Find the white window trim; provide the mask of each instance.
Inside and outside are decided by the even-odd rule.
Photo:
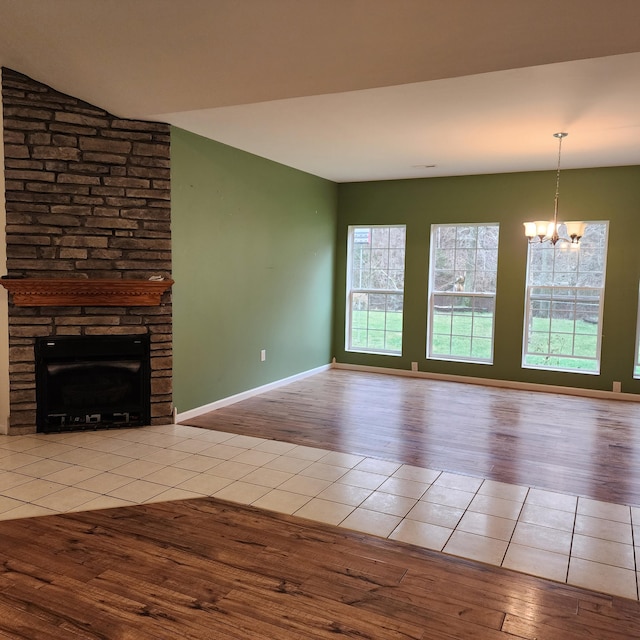
[[[402,337],[402,346],[400,351],[380,349],[365,349],[351,346],[352,332],[352,314],[353,294],[357,293],[402,295],[403,299],[403,320],[404,318],[404,297],[405,291],[404,286],[401,292],[397,290],[370,289],[368,288],[352,288],[352,248],[353,244],[352,240],[355,229],[370,228],[400,228],[405,230],[405,262],[404,267],[406,272],[406,224],[378,224],[374,225],[360,224],[348,225],[347,246],[347,254],[346,301],[345,342],[345,351],[352,353],[359,353],[375,355],[385,355],[398,357],[402,357],[402,351],[404,347],[404,334]]]
[[[635,354],[634,360],[633,375],[633,379],[640,379],[640,286],[639,288],[639,294],[637,310],[636,331]]]
[[[609,221],[605,220],[591,220],[586,224],[606,224],[603,261],[604,267],[602,287],[576,287],[564,285],[551,285],[547,284],[537,285],[530,285],[530,246],[527,251],[527,264],[525,290],[525,308],[521,368],[526,369],[545,371],[563,372],[584,375],[600,375],[601,366],[602,334],[602,327],[604,311],[604,298],[606,282],[606,273],[608,253]],[[525,364],[526,355],[534,356],[539,354],[528,352],[529,318],[531,299],[529,292],[531,288],[599,290],[599,306],[597,340],[597,358],[580,358],[565,355],[561,357],[568,359],[594,360],[597,364],[596,370],[571,369],[555,367]],[[563,250],[559,247],[554,247],[554,251]],[[555,275],[555,259],[554,262],[554,269],[552,273]]]
[[[493,365],[493,361],[495,349],[495,310],[497,299],[497,288],[495,292],[442,292],[433,290],[434,273],[431,268],[434,263],[433,231],[435,227],[466,227],[497,226],[499,234],[500,222],[483,222],[481,223],[450,223],[432,224],[430,228],[430,255],[427,330],[427,345],[426,358],[432,360],[461,362],[473,364]],[[465,356],[458,356],[433,354],[433,329],[434,299],[436,295],[441,296],[476,297],[493,298],[493,317],[491,337],[491,355],[490,359],[472,358]]]

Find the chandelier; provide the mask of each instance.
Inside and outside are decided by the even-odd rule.
[[[568,242],[577,247],[584,233],[586,225],[583,221],[575,221],[563,223],[558,221],[558,211],[561,157],[562,140],[569,134],[565,132],[559,132],[552,135],[558,139],[558,158],[556,182],[556,189],[554,201],[554,215],[552,221],[547,221],[541,220],[524,223],[526,237],[528,238],[530,243],[535,242],[550,242],[554,247],[559,241]],[[567,236],[560,236],[560,228],[563,224],[566,229]]]

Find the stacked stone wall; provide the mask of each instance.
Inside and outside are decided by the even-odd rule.
[[[2,69],[7,257],[7,272],[10,277],[38,278],[135,279],[171,275],[170,130],[167,124],[123,119],[6,68]],[[36,410],[34,346],[37,337],[70,335],[149,334],[151,342],[151,405],[152,425],[169,421],[172,416],[172,322],[171,293],[167,291],[158,307],[18,307],[9,303],[10,434],[34,431]]]

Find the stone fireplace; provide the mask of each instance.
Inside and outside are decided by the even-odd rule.
[[[9,294],[8,318],[10,407],[9,434],[36,432],[36,373],[35,350],[37,339],[90,336],[143,336],[150,344],[150,424],[169,423],[172,418],[172,348],[170,196],[170,128],[167,124],[123,119],[6,68],[2,70],[3,125],[5,176],[7,280],[19,283],[23,290],[37,289],[41,295],[33,304]],[[148,298],[148,290],[165,281],[155,298]],[[62,287],[68,297],[50,296]]]

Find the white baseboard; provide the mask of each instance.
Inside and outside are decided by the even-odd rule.
[[[175,413],[175,423],[194,418],[252,397],[275,389],[316,374],[330,369],[332,365],[325,365],[299,373],[289,377],[221,399],[205,405],[180,413]]]
[[[426,372],[351,364],[339,363],[334,361],[331,368],[358,371],[430,379],[442,381],[455,382],[538,392],[552,393],[601,399],[612,399],[633,402],[640,402],[640,395],[627,393],[552,385],[483,378]]]

